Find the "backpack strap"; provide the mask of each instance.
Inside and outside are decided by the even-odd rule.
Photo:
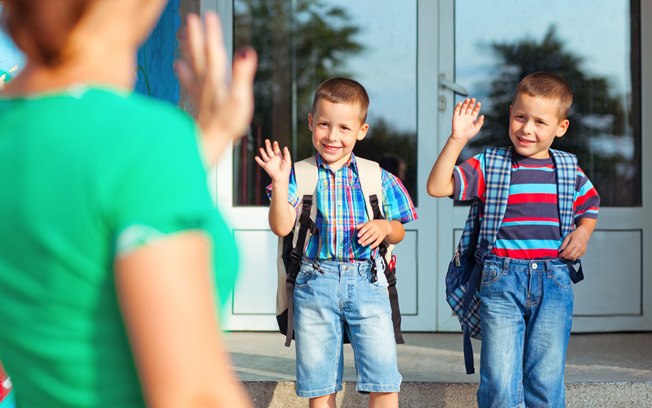
[[[575,188],[577,173],[577,156],[560,150],[550,149],[555,165],[557,176],[558,200],[558,204],[561,232],[562,239],[573,230],[574,222],[574,208]]]
[[[377,162],[357,157],[356,161],[361,189],[365,200],[367,216],[369,220],[378,219],[385,219],[382,208],[383,198],[382,173],[382,169]],[[391,255],[394,245],[383,242],[378,247],[378,252],[385,262],[385,266],[388,266],[390,261],[386,257]]]
[[[368,198],[374,195],[377,197],[377,202],[382,203],[383,199],[382,178],[382,170],[377,162],[361,158],[356,156],[355,159],[358,172],[359,181],[365,198],[366,208],[368,219],[374,219],[374,209],[371,202]]]
[[[492,147],[485,150],[484,159],[484,175],[486,188],[484,208],[482,222],[480,222],[480,200],[475,200],[469,212],[461,244],[466,241],[468,246],[467,250],[473,250],[475,264],[469,276],[467,290],[464,295],[463,306],[463,315],[468,316],[474,295],[479,289],[484,260],[492,250],[506,210],[509,194],[509,189],[511,178],[511,164],[512,148],[496,148]],[[465,330],[463,340],[465,366],[467,374],[475,373],[470,330]],[[456,253],[456,262],[459,262],[459,253]]]
[[[314,156],[294,164],[294,170],[297,192],[300,202],[301,210],[295,222],[292,258],[290,269],[296,268],[292,271],[286,271],[294,278],[298,272],[298,270],[308,237],[308,231],[312,235],[319,234],[314,220],[316,219],[317,207],[315,199],[316,193],[316,187],[318,179],[318,170]]]
[[[382,174],[382,170],[378,163],[367,159],[357,157],[355,158],[358,171],[358,176],[365,201],[368,219],[385,219],[382,209],[383,197]],[[404,344],[405,342],[400,328],[401,320],[400,310],[396,285],[396,277],[394,264],[392,261],[394,245],[383,242],[378,247],[378,252],[384,265],[384,273],[388,283],[388,291],[394,328],[395,339],[397,344]],[[372,279],[374,282],[377,278],[376,262],[372,262]]]
[[[385,218],[382,209],[383,198],[382,175],[382,170],[378,163],[367,159],[355,157],[361,189],[365,200],[367,217],[369,220]],[[379,246],[379,255],[384,258],[387,266],[388,260],[384,257],[393,249],[393,245],[388,245],[383,242]],[[374,282],[375,280],[375,269],[374,271]]]
[[[316,197],[316,187],[318,179],[318,170],[314,156],[294,164],[294,170],[297,189],[297,194],[300,200],[301,211],[295,222],[294,233],[294,239],[290,256],[290,261],[286,273],[286,289],[288,309],[286,339],[285,345],[289,346],[293,337],[293,296],[295,281],[301,264],[301,260],[309,234],[318,236],[319,232],[314,221],[317,212]]]
[[[484,161],[484,175],[487,193],[484,208],[480,199],[473,200],[465,224],[462,235],[455,253],[455,260],[458,267],[460,263],[459,256],[478,256],[480,262],[492,249],[506,209],[509,192],[509,186],[511,179],[511,147],[496,148],[491,146],[485,150]],[[483,213],[482,222],[480,222],[481,216]]]
[[[382,173],[382,169],[377,162],[357,157],[356,162],[358,170],[358,174],[361,187],[365,199],[366,209],[368,219],[385,219],[382,208],[383,198]],[[395,246],[391,244],[388,245],[383,242],[379,247],[380,251],[380,255],[384,257],[386,252],[390,254]]]
[[[572,231],[574,227],[574,212],[575,190],[578,161],[576,156],[570,153],[553,149],[550,150],[555,166],[557,178],[558,200],[558,207],[560,222],[561,235],[562,239]],[[575,284],[584,279],[582,267],[580,260],[567,262],[571,279]]]
[[[484,261],[484,259],[492,250],[506,210],[509,194],[509,188],[511,180],[511,167],[512,147],[502,148],[487,148],[484,155],[485,161],[484,175],[486,188],[485,193],[485,200],[483,218],[480,229],[479,236],[479,244],[475,255],[477,261]]]
[[[304,197],[308,195],[311,197],[315,196],[318,177],[318,170],[315,157],[313,156],[293,164],[298,197],[302,202]],[[314,220],[316,218],[317,210],[316,202],[310,209],[309,217]],[[299,225],[295,223],[295,230]]]

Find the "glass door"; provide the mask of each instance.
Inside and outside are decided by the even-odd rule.
[[[574,92],[569,132],[552,147],[577,153],[580,165],[596,187],[602,199],[598,225],[583,261],[586,280],[574,287],[576,296],[574,331],[638,330],[651,328],[650,278],[650,243],[642,237],[650,233],[649,210],[650,186],[643,181],[650,164],[644,161],[652,151],[645,135],[651,127],[644,125],[643,118],[650,116],[650,92],[643,92],[649,85],[650,58],[646,53],[650,43],[650,6],[638,0],[601,0],[571,3],[561,0],[544,2],[499,0],[490,2],[478,0],[458,0],[451,3],[454,25],[440,26],[445,32],[441,37],[454,39],[454,47],[444,49],[452,52],[442,56],[443,72],[481,101],[486,120],[484,128],[463,153],[464,158],[481,151],[486,146],[510,144],[507,134],[509,107],[516,84],[525,75],[540,70],[558,73],[568,80]],[[453,221],[439,231],[440,251],[451,253],[463,226],[468,208],[449,203],[443,211]],[[452,100],[440,114],[440,146],[449,133],[453,92],[442,90],[442,97]],[[457,323],[440,309],[440,330],[457,330]],[[440,274],[445,273],[446,256],[439,261]],[[647,105],[647,116],[641,109]]]
[[[603,199],[598,226],[583,260],[587,279],[576,287],[575,331],[652,330],[652,268],[652,244],[643,238],[652,227],[649,215],[652,189],[646,179],[652,172],[650,134],[652,82],[652,5],[638,0],[604,0],[578,5],[558,0],[548,2],[496,0],[383,1],[259,0],[201,0],[202,9],[215,8],[221,13],[228,43],[255,45],[261,56],[256,85],[256,114],[249,134],[222,159],[215,173],[216,199],[228,215],[241,248],[241,278],[231,305],[228,329],[275,330],[276,240],[267,225],[268,201],[263,189],[269,181],[257,168],[252,158],[264,138],[276,139],[290,147],[295,160],[313,154],[306,119],[314,87],[329,75],[350,75],[366,86],[371,98],[369,136],[355,150],[362,157],[393,162],[417,204],[420,221],[407,225],[406,240],[398,246],[399,289],[405,329],[417,331],[459,331],[459,326],[444,299],[444,276],[468,210],[450,200],[428,198],[424,185],[431,166],[449,134],[452,109],[460,91],[481,98],[487,119],[484,131],[464,153],[465,158],[487,145],[509,143],[505,131],[510,95],[521,76],[537,70],[556,71],[568,79],[576,93],[570,131],[555,147],[575,152]]]
[[[435,106],[436,79],[431,70],[436,59],[436,9],[431,2],[376,0],[347,1],[343,0],[234,0],[217,3],[234,47],[248,43],[258,50],[260,63],[255,86],[256,109],[250,131],[219,164],[217,171],[217,201],[227,212],[241,251],[241,276],[231,306],[228,329],[275,330],[276,238],[269,229],[267,219],[269,201],[264,190],[270,180],[253,159],[265,139],[277,140],[290,148],[293,160],[300,160],[314,154],[307,119],[315,87],[329,76],[346,76],[356,79],[366,87],[371,99],[368,118],[370,129],[365,140],[358,143],[354,151],[356,155],[377,161],[403,181],[417,207],[420,221],[406,225],[406,238],[397,248],[398,286],[404,330],[435,330],[435,257],[419,255],[434,252],[436,202],[425,195],[425,180],[428,174],[430,157],[425,160],[421,146],[432,144],[436,120],[432,113]]]

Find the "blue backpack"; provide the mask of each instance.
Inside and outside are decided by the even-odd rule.
[[[450,262],[446,276],[446,295],[447,301],[460,322],[464,337],[464,357],[467,374],[474,374],[473,352],[470,337],[481,339],[481,329],[479,311],[480,304],[479,291],[484,260],[491,252],[507,206],[511,176],[512,150],[511,146],[501,148],[486,148],[485,153],[485,170],[486,196],[483,212],[480,207],[483,203],[478,199],[473,201],[464,228],[463,233],[453,258]],[[557,180],[558,204],[562,238],[573,230],[574,222],[574,213],[573,209],[577,168],[577,159],[575,155],[558,150],[550,149],[555,165]],[[583,279],[582,264],[578,261],[568,261],[571,279],[575,284]]]

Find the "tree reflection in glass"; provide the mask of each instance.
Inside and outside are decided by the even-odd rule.
[[[383,162],[389,167],[394,163],[397,172],[401,172],[400,162],[407,164],[401,171],[412,198],[416,197],[416,0],[408,2],[408,21],[400,17],[405,12],[406,4],[397,4],[389,0],[374,1],[370,0],[352,2],[311,0],[234,0],[234,46],[251,44],[259,53],[259,66],[255,86],[256,108],[250,134],[234,147],[234,205],[268,205],[264,189],[269,182],[268,176],[258,168],[253,158],[265,138],[274,139],[290,147],[293,160],[300,160],[314,153],[307,124],[307,116],[311,107],[314,89],[323,80],[332,76],[346,76],[358,80],[366,87],[371,99],[369,119],[370,131],[365,141],[358,143],[354,152],[363,157]],[[407,55],[390,66],[383,63],[392,57],[399,45]],[[392,83],[405,89],[405,96],[399,101],[392,101]],[[391,102],[407,105],[412,117],[393,108]],[[380,44],[379,33],[397,40],[394,47],[390,44]],[[404,123],[396,124],[398,115]],[[408,87],[399,81],[408,81]],[[389,151],[393,155],[384,157]]]
[[[554,143],[552,147],[575,153],[583,170],[587,173],[601,196],[601,206],[641,206],[641,201],[640,56],[640,40],[637,21],[641,20],[637,1],[633,0],[631,10],[629,1],[611,2],[607,5],[587,4],[584,11],[594,16],[593,20],[585,21],[575,16],[580,27],[561,25],[559,8],[548,21],[548,28],[539,41],[528,26],[533,22],[527,18],[519,19],[507,9],[496,9],[495,13],[505,13],[512,23],[509,29],[515,33],[512,40],[495,40],[491,33],[475,32],[474,20],[487,20],[487,16],[479,12],[475,15],[471,10],[479,2],[457,1],[456,18],[464,19],[465,23],[456,25],[456,44],[462,38],[473,43],[476,57],[482,47],[490,51],[493,62],[482,68],[464,52],[456,53],[456,80],[468,87],[471,93],[483,102],[486,119],[484,128],[470,145],[464,157],[480,152],[485,146],[508,145],[509,107],[517,84],[527,74],[538,71],[549,71],[559,74],[568,81],[574,93],[574,102],[569,116],[570,126],[565,136]],[[589,37],[600,36],[611,39],[609,44],[603,42],[603,47],[593,47],[576,40],[575,36]],[[618,2],[619,14],[607,16],[607,7],[613,7]],[[605,57],[611,60],[609,67],[602,63],[597,69],[595,61]],[[613,24],[604,25],[603,18],[613,18]],[[620,58],[622,51],[629,52],[629,58]],[[610,46],[618,38],[625,43]],[[546,14],[531,14],[545,20]],[[630,14],[630,18],[616,18]],[[615,48],[619,54],[610,53]],[[564,36],[560,34],[563,26]]]

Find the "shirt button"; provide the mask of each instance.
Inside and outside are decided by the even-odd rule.
[[[338,201],[337,204],[339,206],[343,205],[342,204],[342,201]]]
[[[532,269],[536,270],[538,267],[537,263],[532,263]]]

